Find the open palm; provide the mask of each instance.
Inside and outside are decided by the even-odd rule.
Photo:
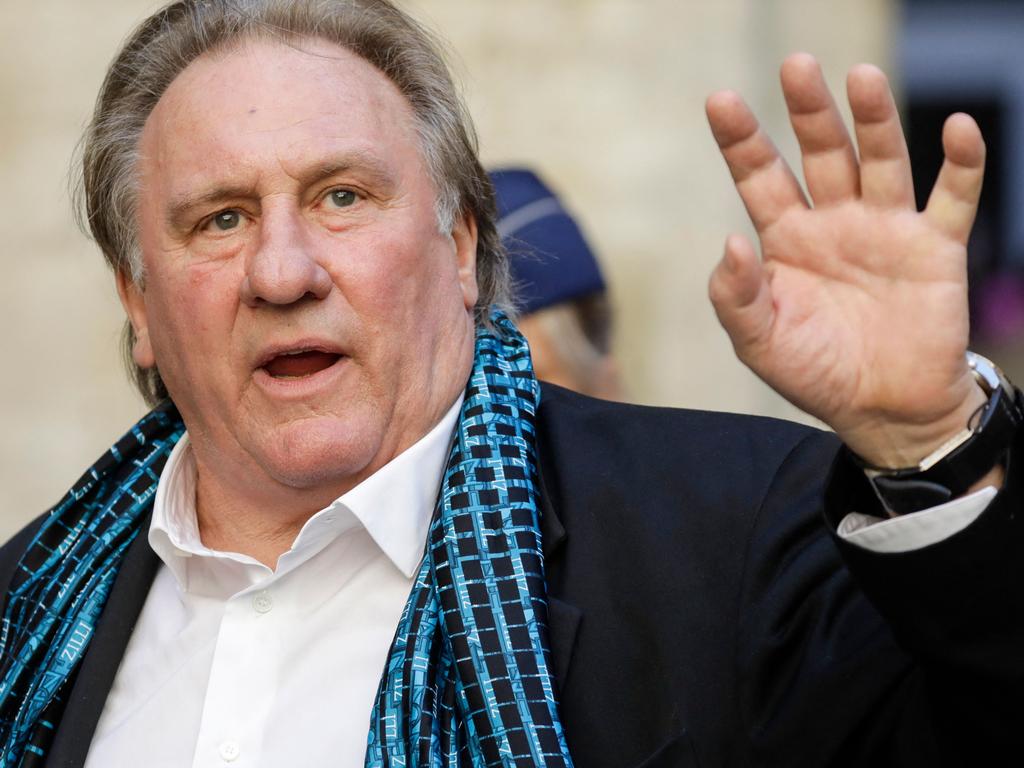
[[[809,198],[743,101],[734,92],[717,92],[707,100],[708,119],[760,239],[761,259],[747,239],[733,234],[710,282],[711,301],[741,360],[785,398],[833,427],[849,446],[874,464],[893,466],[912,464],[966,424],[968,416],[983,400],[964,359],[968,336],[966,245],[977,207],[984,167],[984,144],[975,122],[965,114],[950,117],[942,134],[946,159],[925,211],[916,211],[909,158],[887,78],[875,67],[860,65],[849,72],[848,91],[859,151],[859,158],[815,60],[806,54],[794,54],[782,66],[783,91],[800,146]]]

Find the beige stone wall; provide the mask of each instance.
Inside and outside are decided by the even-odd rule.
[[[735,361],[705,297],[705,283],[728,231],[746,231],[744,216],[704,123],[702,101],[713,88],[734,87],[746,93],[793,157],[775,74],[782,55],[803,48],[821,56],[831,82],[841,89],[844,70],[862,59],[888,64],[893,21],[891,0],[417,0],[405,4],[448,39],[478,127],[486,163],[532,163],[559,187],[605,258],[619,313],[618,348],[635,401],[794,416],[792,411]],[[159,3],[142,0],[46,0],[31,4],[0,0],[0,246],[4,278],[0,283],[0,401],[4,427],[0,435],[0,539],[49,505],[144,409],[122,375],[117,348],[121,319],[111,280],[94,248],[73,227],[66,181],[68,162],[108,61],[121,37]]]

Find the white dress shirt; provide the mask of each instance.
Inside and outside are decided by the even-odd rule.
[[[400,456],[311,518],[273,570],[246,555],[209,550],[200,540],[195,511],[195,465],[187,434],[175,447],[160,479],[148,541],[162,562],[110,691],[89,751],[86,768],[145,766],[152,768],[285,768],[356,768],[363,765],[371,710],[387,654],[419,565],[461,401],[461,396],[437,426]]]
[[[931,545],[951,536],[971,524],[985,509],[998,492],[993,486],[986,486],[970,494],[926,510],[893,518],[882,518],[854,512],[845,516],[838,526],[837,533],[847,541],[876,552],[905,552]]]
[[[116,676],[89,751],[86,768],[144,765],[154,768],[266,768],[283,766],[360,768],[364,762],[369,716],[390,645],[420,562],[447,453],[462,397],[426,436],[365,481],[310,518],[274,570],[245,555],[211,550],[201,543],[195,512],[196,468],[187,433],[173,450],[159,483],[148,541],[162,562]],[[905,551],[933,543],[962,529],[981,513],[996,491],[990,488],[930,510],[885,521],[855,513],[842,520],[839,535],[875,551]]]

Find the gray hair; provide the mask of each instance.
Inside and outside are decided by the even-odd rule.
[[[143,22],[129,37],[108,70],[80,148],[82,173],[76,192],[79,219],[98,244],[111,268],[142,286],[144,278],[136,217],[138,145],[146,120],[169,85],[194,59],[252,38],[275,38],[290,43],[314,37],[340,45],[371,63],[396,85],[412,107],[424,162],[435,186],[438,224],[443,233],[450,230],[458,214],[473,216],[478,229],[477,270],[479,297],[475,310],[477,323],[486,322],[492,306],[510,306],[508,264],[496,230],[493,192],[488,178],[478,160],[476,135],[436,40],[422,26],[387,0],[180,0],[166,6]],[[129,322],[124,333],[125,357],[137,387],[151,405],[168,396],[158,371],[138,368],[130,356],[135,337]]]

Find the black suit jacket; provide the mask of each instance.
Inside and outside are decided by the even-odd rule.
[[[1005,489],[974,524],[939,544],[906,554],[880,556],[843,544],[828,532],[849,511],[877,511],[861,472],[837,453],[838,443],[832,435],[770,419],[605,403],[545,385],[538,423],[550,636],[564,725],[575,764],[581,768],[643,768],[745,766],[875,766],[1003,765],[1024,727],[1024,614],[1021,597],[1021,475],[1011,467]],[[143,535],[132,545],[72,689],[48,764],[64,768],[82,765],[120,660],[159,564]],[[0,551],[0,585],[5,587],[33,525]]]

